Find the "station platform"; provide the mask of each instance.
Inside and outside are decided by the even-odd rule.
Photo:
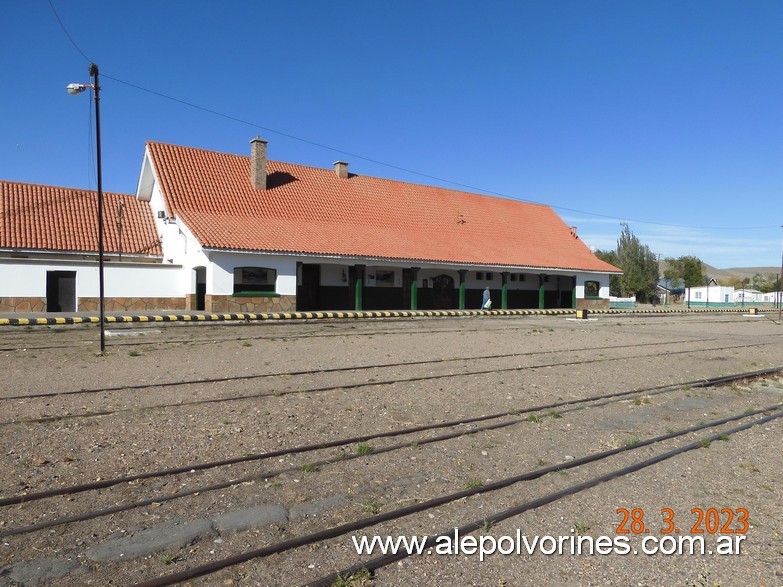
[[[168,323],[249,322],[291,320],[356,319],[407,318],[534,316],[567,316],[606,315],[694,313],[747,313],[749,309],[731,308],[701,308],[645,307],[647,308],[589,310],[579,313],[574,309],[448,310],[329,311],[296,312],[280,313],[223,313],[201,312],[146,312],[142,313],[114,312],[105,312],[105,325],[115,325],[129,323]],[[32,313],[0,314],[0,326],[41,326],[97,324],[101,321],[98,313],[80,313]]]

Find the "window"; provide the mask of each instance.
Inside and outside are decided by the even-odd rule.
[[[517,281],[517,274],[513,273],[511,274],[510,275],[510,281],[513,281],[511,282]]]
[[[694,292],[694,298],[697,299],[701,299],[702,295],[702,292],[696,291],[698,292]]]
[[[476,280],[479,281],[483,280],[484,278],[484,273],[482,272],[476,272]]]
[[[394,271],[390,270],[376,270],[376,286],[381,287],[393,287],[395,275]]]
[[[600,285],[598,281],[586,281],[584,285],[584,294],[586,298],[591,297],[599,297]]]
[[[485,280],[490,281],[493,279],[493,275],[492,272],[486,272],[485,275]]]
[[[239,267],[234,269],[234,294],[241,293],[247,294],[250,293],[275,292],[276,274],[276,270],[267,268],[255,267]]]

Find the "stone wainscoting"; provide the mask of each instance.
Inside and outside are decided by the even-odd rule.
[[[129,312],[162,311],[180,311],[185,310],[185,298],[104,298],[106,312]],[[36,313],[49,311],[47,307],[46,298],[32,297],[0,297],[0,313]],[[77,312],[99,312],[99,298],[92,298],[86,297],[78,299]]]
[[[130,312],[161,311],[180,311],[185,310],[185,298],[140,298],[106,297],[104,300],[104,310],[107,312],[121,312],[126,311]],[[78,311],[91,312],[99,312],[99,298],[92,298],[86,297],[78,299]]]
[[[219,313],[277,313],[292,312],[296,311],[296,296],[285,296],[285,295],[270,297],[266,296],[244,296],[222,295],[208,295],[205,296],[205,307],[206,311]]]
[[[21,313],[46,312],[46,298],[32,297],[0,297],[0,313],[10,313],[14,312]]]
[[[594,299],[576,299],[576,305],[577,309],[610,309],[610,303],[609,299],[602,299],[596,298]]]

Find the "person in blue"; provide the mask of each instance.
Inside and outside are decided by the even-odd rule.
[[[491,309],[490,289],[487,285],[483,293],[483,295],[481,309]]]

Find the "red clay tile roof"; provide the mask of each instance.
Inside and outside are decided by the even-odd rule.
[[[148,151],[170,213],[181,219],[205,248],[296,253],[499,266],[572,269],[619,273],[619,269],[599,260],[550,207],[518,201],[353,174],[347,179],[339,179],[334,171],[268,160],[267,190],[256,190],[251,186],[249,157],[148,141]]]
[[[98,252],[97,217],[97,192],[85,190],[12,182],[0,180],[0,249],[33,250],[65,252]],[[122,246],[123,254],[151,256],[163,256],[151,209],[148,203],[137,200],[135,196],[104,192],[104,250],[108,253],[118,252],[117,208],[121,199],[124,203]]]

